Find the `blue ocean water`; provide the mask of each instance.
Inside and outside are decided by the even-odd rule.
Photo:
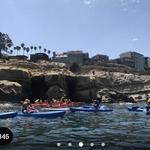
[[[119,103],[121,104],[107,104],[108,106],[113,108],[113,112],[87,113],[68,113],[62,118],[49,119],[43,118],[26,118],[20,117],[5,119],[0,119],[0,127],[7,127],[12,130],[14,136],[11,144],[3,146],[0,146],[0,149],[7,150],[14,150],[18,149],[25,150],[35,150],[39,149],[50,150],[70,150],[74,149],[97,150],[103,149],[101,150],[130,150],[134,149],[138,150],[145,149],[150,149],[150,116],[147,116],[143,113],[128,112],[127,107],[129,106],[133,106],[133,104]],[[0,111],[18,110],[21,108],[17,105],[1,104],[0,107]],[[79,142],[83,142],[83,146],[81,149],[79,146]],[[57,143],[61,143],[61,145],[57,147]],[[70,148],[68,145],[69,141],[71,144]],[[138,105],[145,105],[140,103]]]

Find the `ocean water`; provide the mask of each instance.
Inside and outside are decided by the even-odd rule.
[[[108,106],[113,108],[113,112],[87,113],[89,112],[75,113],[68,113],[62,118],[47,119],[45,118],[26,118],[20,117],[5,119],[0,119],[0,127],[7,127],[12,130],[14,137],[10,145],[0,146],[0,149],[5,150],[35,150],[39,149],[50,150],[70,150],[75,149],[90,150],[133,150],[146,150],[150,149],[150,116],[146,116],[144,113],[138,112],[139,113],[132,112],[128,112],[127,107],[129,106],[133,106],[133,104],[125,103],[118,104],[109,104]],[[7,104],[0,104],[0,111],[18,110],[21,108],[17,105]],[[79,147],[79,142],[83,142],[83,147]],[[138,105],[145,105],[139,103]],[[61,145],[57,145],[59,142]],[[67,144],[70,143],[70,146]]]

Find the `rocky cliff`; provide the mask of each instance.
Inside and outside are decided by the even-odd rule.
[[[82,73],[78,74],[75,74],[69,71],[68,71],[66,67],[59,64],[49,64],[43,63],[43,65],[40,63],[39,65],[26,62],[17,62],[16,64],[12,63],[3,64],[0,68],[0,100],[11,101],[13,102],[22,100],[25,98],[30,98],[34,100],[38,98],[45,99],[60,98],[63,96],[71,99],[77,101],[85,101],[89,102],[93,99],[102,98],[103,101],[108,102],[129,101],[133,101],[133,99],[136,101],[145,99],[145,97],[148,93],[150,95],[150,75],[140,75],[133,73],[112,72],[108,71],[96,70],[94,76],[91,69],[86,74]]]

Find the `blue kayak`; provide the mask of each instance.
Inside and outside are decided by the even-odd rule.
[[[110,108],[102,107],[101,109],[101,107],[97,109],[93,107],[72,107],[70,108],[71,112],[81,111],[86,112],[107,112],[114,111]]]
[[[147,110],[146,115],[150,115],[150,111],[148,111]]]
[[[17,116],[17,112],[0,112],[0,119],[12,118]]]
[[[150,109],[149,111],[145,110],[147,109],[143,107],[139,107],[135,106],[137,107],[128,107],[128,111],[137,112],[142,112],[146,114],[146,115],[150,115]]]
[[[141,112],[146,111],[146,109],[142,107],[135,106],[133,107],[128,107],[128,111]]]
[[[66,111],[50,111],[46,112],[41,112],[27,113],[18,112],[18,114],[16,115],[23,117],[29,117],[44,118],[51,118],[60,117],[64,116],[65,112]]]

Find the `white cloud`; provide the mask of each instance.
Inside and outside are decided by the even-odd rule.
[[[136,38],[133,38],[132,41],[138,41],[140,39]]]
[[[90,6],[97,0],[83,0],[83,3],[86,5]]]
[[[123,10],[126,11],[127,11],[130,6],[131,8],[133,4],[134,5],[140,4],[141,0],[119,0],[121,4]]]
[[[129,4],[128,0],[120,0],[120,1],[123,11],[127,11]]]

